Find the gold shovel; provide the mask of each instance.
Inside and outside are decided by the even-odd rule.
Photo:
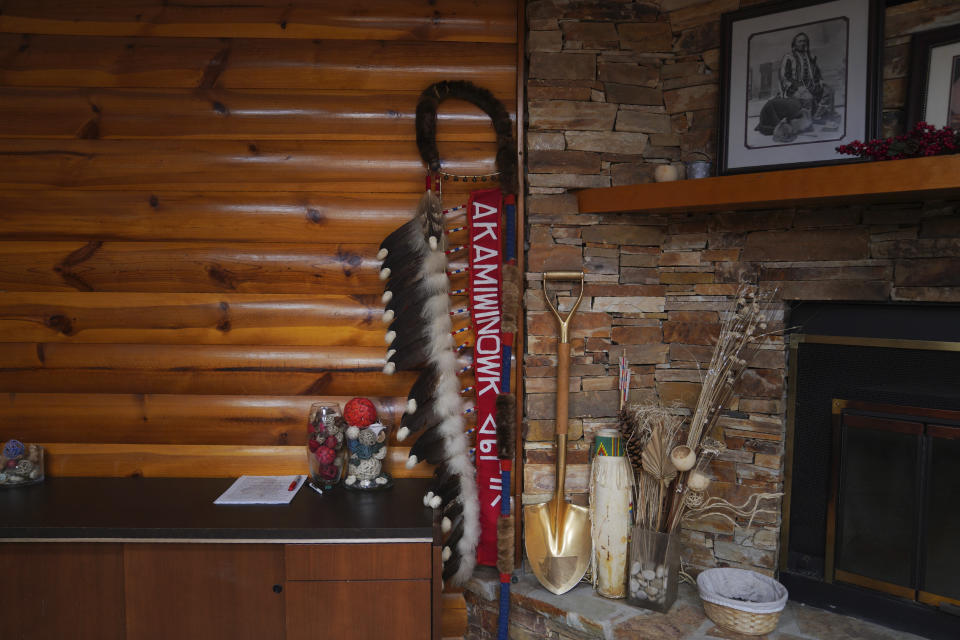
[[[589,564],[592,546],[588,508],[567,503],[564,497],[568,411],[569,371],[570,361],[569,324],[583,297],[584,278],[581,272],[546,272],[543,277],[543,289],[548,305],[560,324],[558,347],[556,410],[556,488],[553,498],[546,503],[526,506],[524,510],[524,536],[527,555],[537,578],[544,587],[555,594],[562,594],[573,588],[583,577]],[[563,318],[551,302],[546,290],[546,281],[573,280],[580,280],[580,294],[567,316]]]

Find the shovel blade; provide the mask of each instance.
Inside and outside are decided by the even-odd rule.
[[[546,503],[524,507],[524,536],[527,555],[535,574],[542,585],[551,592],[559,595],[568,591],[578,584],[583,577],[589,564],[592,547],[590,532],[589,512],[586,508],[561,501],[551,500]]]

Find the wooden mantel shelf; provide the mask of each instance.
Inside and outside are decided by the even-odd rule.
[[[803,169],[765,172],[670,182],[587,189],[578,192],[579,212],[584,213],[704,211],[737,210],[819,204],[840,201],[857,201],[907,199],[933,199],[960,197],[960,154],[878,162],[868,162]]]

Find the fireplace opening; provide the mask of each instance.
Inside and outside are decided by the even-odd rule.
[[[960,630],[960,563],[960,553],[954,541],[960,538],[960,510],[950,504],[960,484],[960,305],[804,303],[791,308],[788,326],[799,327],[790,337],[784,517],[781,534],[781,577],[794,594],[814,593],[807,601],[825,606],[844,600],[846,612],[883,621],[893,603],[927,619],[932,627]]]
[[[834,447],[831,500],[828,506],[825,579],[844,582],[936,606],[960,603],[960,557],[954,543],[960,533],[960,515],[951,503],[960,488],[960,476],[956,468],[960,458],[960,412],[835,399],[833,427]]]

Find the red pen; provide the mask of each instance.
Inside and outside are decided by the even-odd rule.
[[[288,488],[288,491],[292,491],[295,489],[301,478],[301,476],[297,476],[290,484]]]

